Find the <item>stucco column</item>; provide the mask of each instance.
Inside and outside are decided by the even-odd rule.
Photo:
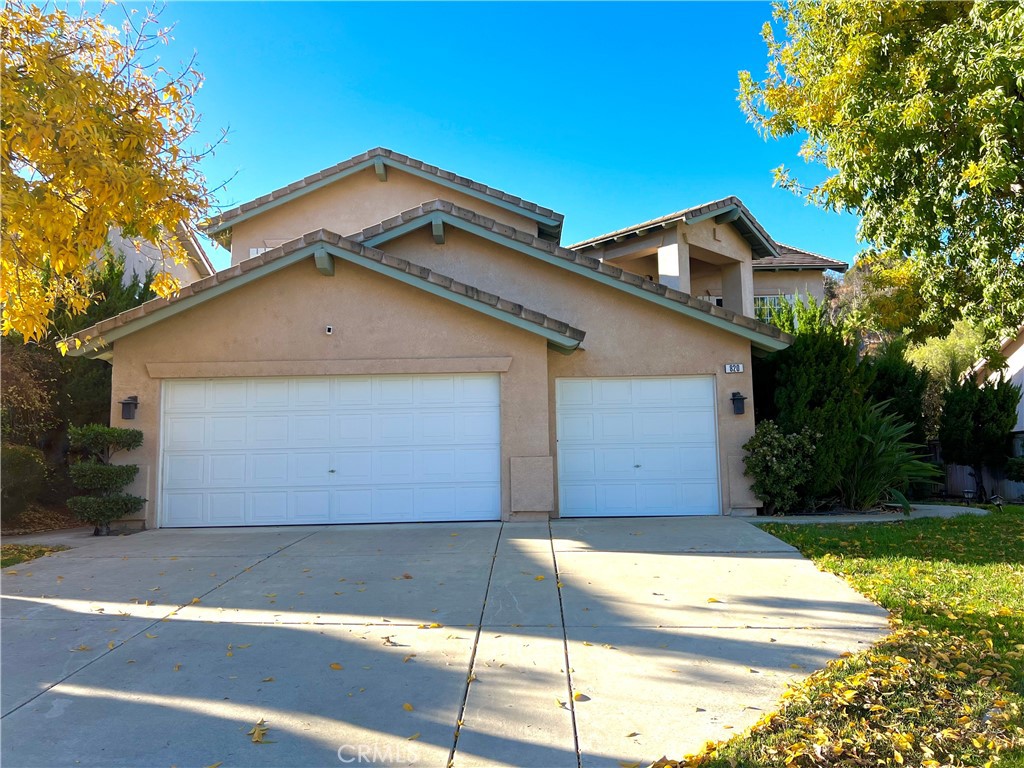
[[[689,261],[689,247],[685,236],[677,228],[676,232],[666,235],[662,245],[657,249],[659,282],[686,293],[690,293],[691,287]]]
[[[749,317],[755,317],[754,304],[752,270],[749,262],[736,262],[721,266],[723,298],[723,307]]]

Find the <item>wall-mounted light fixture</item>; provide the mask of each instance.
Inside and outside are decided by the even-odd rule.
[[[733,404],[734,414],[741,415],[745,413],[745,401],[747,398],[737,391],[732,393],[730,400]]]
[[[123,420],[134,420],[139,403],[139,399],[137,395],[132,395],[121,401],[119,401],[122,407],[121,416]]]

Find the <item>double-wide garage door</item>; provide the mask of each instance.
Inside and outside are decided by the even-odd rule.
[[[720,514],[714,378],[710,377],[635,378],[558,379],[556,387],[560,515],[564,517],[710,515]]]
[[[491,374],[356,376],[187,380],[171,380],[164,383],[161,476],[161,525],[169,527],[460,520],[496,520],[500,518],[500,431],[498,375]]]

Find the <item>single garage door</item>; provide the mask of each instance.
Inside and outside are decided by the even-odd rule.
[[[684,377],[559,379],[556,384],[559,496],[561,517],[714,515],[720,513],[714,381],[713,377]]]
[[[167,380],[163,389],[161,525],[171,527],[461,520],[496,520],[500,518],[500,444],[498,375],[355,376],[189,380]]]

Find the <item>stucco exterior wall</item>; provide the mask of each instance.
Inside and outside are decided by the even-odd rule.
[[[179,280],[181,285],[186,285],[200,279],[201,275],[195,263],[180,264],[165,260],[157,247],[150,243],[143,241],[138,244],[121,236],[117,230],[112,230],[108,236],[110,247],[114,252],[123,256],[125,264],[125,281],[130,281],[134,275],[143,280],[150,269],[155,273],[166,271]]]
[[[795,270],[763,271],[753,270],[753,287],[755,296],[795,295],[805,296],[809,295],[820,301],[824,299],[824,272],[820,270]],[[693,296],[722,296],[722,283],[719,275],[703,275],[692,278]]]
[[[502,516],[510,516],[510,460],[515,457],[545,457],[549,455],[548,356],[545,339],[354,265],[338,261],[334,277],[321,276],[310,258],[114,342],[111,425],[142,429],[145,441],[142,449],[118,456],[119,461],[140,464],[140,473],[131,491],[148,498],[144,521],[149,528],[158,525],[161,388],[162,377],[201,378],[224,376],[460,372],[468,370],[499,370],[502,365],[488,367],[488,360],[505,357],[507,369],[501,373]],[[137,394],[140,404],[135,421],[122,421],[118,401]],[[527,463],[520,484],[551,483],[550,474]],[[333,325],[334,333],[326,336],[325,325]]]
[[[233,225],[230,261],[232,265],[250,257],[250,249],[275,247],[287,241],[321,228],[327,229],[343,236],[351,235],[429,200],[444,199],[536,236],[538,232],[537,223],[530,218],[444,186],[389,167],[386,182],[380,182],[371,167]]]
[[[719,462],[723,513],[752,510],[761,504],[752,494],[748,480],[743,474],[742,447],[754,431],[753,408],[748,406],[744,415],[734,416],[730,396],[736,390],[749,397],[752,391],[749,342],[735,335],[553,266],[448,226],[445,244],[435,244],[426,228],[385,244],[387,251],[572,324],[588,333],[581,349],[569,356],[549,351],[547,376],[548,450],[556,457],[554,380],[560,377],[651,376],[714,375],[719,438]],[[744,374],[724,374],[724,364],[744,363]]]

